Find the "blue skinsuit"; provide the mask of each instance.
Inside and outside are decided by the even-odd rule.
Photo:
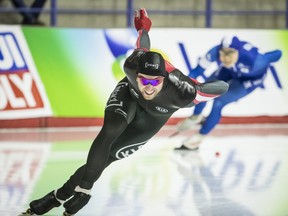
[[[236,101],[246,96],[259,87],[264,88],[263,82],[269,67],[274,77],[279,88],[281,88],[281,84],[278,78],[275,70],[271,63],[279,60],[282,54],[280,50],[271,51],[263,54],[259,53],[258,49],[247,42],[239,41],[239,56],[238,60],[234,66],[230,68],[223,67],[219,57],[219,51],[222,45],[218,45],[212,48],[204,57],[200,58],[197,67],[191,70],[189,74],[190,77],[195,79],[201,77],[206,81],[217,80],[222,80],[229,83],[229,89],[227,93],[218,98],[213,101],[212,109],[210,113],[207,117],[199,132],[199,133],[204,135],[209,133],[219,122],[222,116],[221,113],[223,108],[228,104]],[[208,66],[213,62],[217,62],[218,68],[213,74],[208,77],[206,77],[203,73]],[[196,104],[193,115],[197,115],[201,114],[207,102]]]

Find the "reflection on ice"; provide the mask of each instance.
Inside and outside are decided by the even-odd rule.
[[[154,215],[177,216],[244,216],[256,215],[265,216],[281,216],[288,215],[288,198],[287,194],[288,166],[288,160],[286,156],[288,152],[288,137],[279,135],[275,136],[246,136],[210,137],[205,140],[198,151],[176,151],[172,150],[186,137],[177,137],[170,139],[163,137],[155,137],[139,151],[130,157],[114,163],[104,172],[99,181],[95,183],[92,193],[92,198],[88,205],[77,215],[81,216],[114,216],[117,212],[117,216],[141,216]],[[62,139],[58,142],[41,140],[25,142],[9,140],[0,142],[0,215],[13,216],[26,208],[30,200],[37,198],[52,189],[60,186],[80,164],[84,164],[90,143],[87,139],[72,141]],[[51,211],[49,215],[62,215],[63,207]],[[220,152],[219,156],[215,156],[215,152]],[[49,177],[56,174],[57,178]]]

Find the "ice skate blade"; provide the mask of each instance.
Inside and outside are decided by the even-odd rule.
[[[74,214],[71,214],[65,211],[62,216],[74,216]]]
[[[174,150],[179,151],[198,151],[199,149],[199,147],[195,147],[194,149],[187,148],[186,146],[182,145],[180,147],[174,148]]]
[[[28,209],[24,212],[23,212],[17,216],[36,216],[38,215],[33,212],[32,211],[30,208]]]

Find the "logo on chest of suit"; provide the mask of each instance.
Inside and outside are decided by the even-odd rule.
[[[162,113],[168,113],[168,110],[165,108],[158,106],[156,106],[156,110],[157,110]]]

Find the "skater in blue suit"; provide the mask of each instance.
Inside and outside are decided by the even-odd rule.
[[[212,131],[221,119],[221,112],[225,106],[242,98],[248,95],[258,88],[264,88],[263,82],[269,68],[279,88],[282,88],[276,72],[272,64],[280,59],[282,54],[280,50],[276,50],[269,52],[263,54],[259,52],[258,48],[245,41],[241,41],[235,36],[232,37],[224,37],[219,45],[216,46],[209,50],[207,54],[199,59],[196,67],[189,72],[189,77],[196,79],[201,79],[206,81],[218,80],[222,80],[229,83],[229,89],[226,94],[214,100],[211,111],[205,120],[201,114],[207,102],[200,103],[196,105],[193,114],[178,125],[178,131],[183,131],[201,123],[202,125],[198,133],[183,141],[182,145],[179,149],[189,149],[193,150],[197,149],[204,137]],[[209,76],[205,75],[205,70],[213,63],[217,63],[218,67],[216,71]]]

